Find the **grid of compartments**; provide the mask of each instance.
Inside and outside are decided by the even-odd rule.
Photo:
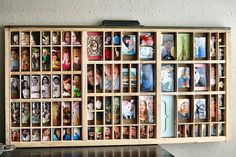
[[[6,96],[6,143],[14,144],[18,147],[43,146],[69,146],[139,144],[153,144],[186,142],[223,141],[227,139],[228,133],[228,80],[228,29],[206,30],[167,29],[161,30],[154,28],[121,29],[117,28],[14,28],[6,29],[6,52],[8,52],[6,62],[6,87],[7,91]]]
[[[152,32],[140,32],[142,31],[132,32],[104,31],[102,32],[87,32],[87,56],[88,60],[87,65],[87,95],[86,99],[88,112],[87,113],[87,125],[88,123],[87,134],[88,140],[103,140],[126,139],[152,139],[156,138],[156,130],[157,122],[155,118],[156,116],[156,97],[155,82],[156,56],[154,55],[156,50],[156,33]]]
[[[226,114],[225,116],[226,108],[226,63],[226,34],[216,32],[204,33],[198,32],[194,33],[182,32],[176,33],[162,33],[162,46],[161,50],[162,58],[161,71],[162,81],[161,85],[162,95],[162,137],[174,137],[178,138],[195,137],[226,136]]]
[[[65,141],[82,140],[81,134],[82,130],[82,101],[81,96],[82,92],[81,87],[81,48],[81,32],[75,31],[13,31],[11,34],[11,44],[10,48],[11,52],[10,61],[10,108],[11,142],[28,142],[51,141]]]

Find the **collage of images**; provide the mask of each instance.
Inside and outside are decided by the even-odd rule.
[[[14,32],[11,33],[11,66],[10,68],[12,72],[23,71],[81,71],[81,32],[65,31],[67,32],[47,32]]]
[[[15,127],[11,129],[11,138],[12,142],[43,141],[50,141],[73,140],[81,140],[82,116],[81,102],[79,101],[70,102],[70,101],[63,102],[57,101],[59,102],[11,102],[11,127]]]
[[[86,53],[82,52],[82,32],[78,31],[23,31],[21,32],[11,32],[10,79],[11,125],[11,142],[51,141],[97,140],[134,139],[156,139],[160,133],[162,138],[175,138],[221,136],[225,136],[226,115],[226,63],[226,33],[163,33],[158,37],[156,32],[122,32],[116,31],[86,32]],[[161,124],[157,124],[158,119],[157,110],[157,92],[161,95]],[[84,81],[87,93],[82,93],[82,75],[86,75]],[[156,64],[160,64],[160,77],[157,76]],[[87,55],[86,65],[82,65],[83,55]],[[86,108],[86,117],[82,117],[82,109]],[[160,126],[161,133],[156,132]],[[155,54],[158,49],[161,55]],[[161,85],[156,84],[158,78]],[[162,38],[159,44],[157,38]],[[82,134],[86,131],[87,137]],[[186,96],[180,93],[187,93]],[[157,91],[160,86],[161,91]],[[71,98],[65,100],[62,98]]]

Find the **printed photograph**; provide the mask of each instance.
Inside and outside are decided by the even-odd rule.
[[[42,102],[42,125],[45,126],[50,126],[51,124],[51,102]]]
[[[95,138],[95,128],[93,127],[88,127],[88,140],[94,140]]]
[[[161,56],[162,60],[175,60],[175,41],[174,43],[175,38],[174,34],[166,33],[165,34],[161,34],[161,40],[162,38],[161,45]]]
[[[194,119],[197,120],[206,120],[206,116],[207,112],[205,111],[207,111],[206,104],[206,98],[198,98],[200,99],[195,99],[194,104]]]
[[[60,141],[61,139],[61,129],[59,128],[54,128],[56,129],[52,129],[52,140],[55,141]]]
[[[190,99],[186,99],[188,98],[184,99],[178,99],[178,119],[186,120],[190,119],[191,114],[190,113]]]
[[[46,47],[43,47],[42,50],[42,70],[45,71],[50,71],[51,65],[50,66],[51,63],[50,54],[51,56],[50,52],[50,48]]]
[[[147,138],[147,127],[145,126],[140,126],[140,138]]]
[[[62,67],[63,71],[70,71],[71,69],[71,48],[69,47],[63,47],[62,52]]]
[[[51,130],[48,128],[44,128],[46,129],[42,129],[42,141],[51,141]]]
[[[122,109],[123,123],[126,124],[135,124],[137,123],[136,119],[137,121],[137,115],[136,117],[137,111],[136,113],[137,105],[136,107],[137,103],[136,97],[123,97],[122,105]]]
[[[52,125],[55,126],[61,126],[61,102],[52,102]]]
[[[29,127],[30,125],[30,103],[28,102],[22,102],[21,105],[21,121],[22,127]]]
[[[12,127],[19,127],[20,125],[20,103],[18,102],[12,102],[11,105],[11,123]]]
[[[87,36],[88,34],[87,43],[88,43],[87,48],[88,60],[94,60],[94,61],[98,60],[102,60],[103,54],[103,34],[99,32],[88,32]]]
[[[140,91],[143,92],[152,92],[154,89],[154,80],[153,65],[151,64],[141,64],[140,67]]]
[[[11,65],[11,71],[19,71],[19,48],[11,48],[11,59],[10,57]]]
[[[59,75],[52,75],[52,97],[55,98],[60,98],[61,96],[61,76]]]
[[[198,59],[206,59],[207,55],[206,54],[206,37],[204,36],[199,36],[198,38],[198,36],[194,38],[194,50],[195,58]]]
[[[99,140],[103,140],[103,128],[101,127],[97,127],[96,130],[96,139]]]
[[[81,75],[74,75],[73,78],[73,87],[72,85],[73,96],[74,98],[78,98],[81,97]]]
[[[41,120],[41,106],[40,102],[32,102],[32,111],[31,116],[32,122],[32,126],[40,126]]]
[[[52,32],[52,45],[60,45],[60,41],[61,37],[60,32]]]
[[[52,70],[55,71],[60,71],[61,69],[61,49],[57,47],[53,47],[52,50]]]
[[[71,102],[67,102],[63,101],[62,103],[63,117],[63,126],[70,126],[71,124]]]
[[[62,94],[63,98],[67,98],[71,97],[71,75],[63,75],[63,90]]]
[[[73,49],[73,69],[74,71],[78,71],[81,70],[81,48],[75,47]]]
[[[40,84],[41,80],[40,82],[41,79],[39,75],[32,75],[31,80],[31,98],[40,98],[40,92],[41,94],[40,90],[41,90],[40,86],[41,82]]]
[[[115,126],[114,129],[114,139],[120,139],[121,137],[121,128],[119,126]]]
[[[65,141],[70,140],[71,140],[71,128],[64,128],[63,131],[63,140],[67,140]]]
[[[11,32],[11,45],[19,45],[19,32]]]
[[[30,33],[28,32],[21,32],[20,37],[20,42],[22,46],[29,45],[30,45]]]
[[[140,123],[145,124],[150,124],[154,122],[154,101],[153,96],[139,96],[139,117]]]
[[[105,97],[105,124],[112,124],[112,97]]]
[[[32,47],[31,50],[31,63],[32,71],[40,71],[40,48],[36,47]]]
[[[18,75],[12,75],[11,78],[11,99],[19,99],[20,97],[20,80]]]
[[[50,32],[42,32],[42,37],[41,42],[42,40],[42,45],[50,45]]]
[[[161,69],[161,82],[162,92],[174,92],[175,90],[175,69],[174,65],[168,64],[162,64]]]
[[[42,84],[41,88],[42,92],[42,98],[50,98],[51,96],[51,80],[50,75],[42,75]]]
[[[30,51],[29,47],[25,47],[21,48],[21,70],[24,71],[29,71],[30,69]]]
[[[124,126],[123,129],[123,139],[129,139],[129,127],[128,126]]]
[[[62,38],[63,37],[62,41],[62,45],[71,45],[71,32],[67,31],[62,33],[63,34]]]
[[[29,142],[30,140],[30,129],[22,129],[21,132],[21,141],[25,142]]]
[[[191,79],[190,74],[190,67],[186,66],[182,66],[184,67],[178,67],[178,89],[188,90],[190,87],[190,83]]]
[[[75,45],[80,45],[81,43],[80,42],[81,38],[81,34],[82,33],[73,31],[71,32],[71,36],[72,44]]]
[[[21,98],[24,99],[29,99],[30,97],[30,76],[28,75],[22,75],[21,78]]]
[[[120,117],[121,119],[120,114],[120,97],[114,97],[114,106],[113,104],[114,108],[113,112],[114,110],[114,124],[120,124]]]
[[[207,90],[207,82],[206,73],[207,73],[206,69],[206,65],[204,64],[195,64],[194,71],[194,82],[195,90]]]
[[[142,59],[153,59],[154,57],[154,46],[155,38],[155,34],[151,32],[141,32],[140,35],[140,47],[139,58]]]
[[[131,56],[136,55],[137,51],[136,53],[136,35],[134,34],[125,35],[127,34],[123,35],[122,36],[122,54],[124,55]]]
[[[40,32],[31,32],[31,45],[40,45]]]
[[[20,142],[20,130],[18,129],[12,129],[11,132],[11,141],[14,142]]]
[[[81,116],[82,116],[81,113],[81,105],[79,101],[74,101],[72,105],[72,121],[74,126],[81,125],[81,119],[82,121]]]
[[[73,140],[81,140],[81,128],[73,128]]]

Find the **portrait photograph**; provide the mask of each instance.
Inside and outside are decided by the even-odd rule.
[[[32,129],[32,141],[41,141],[41,130],[39,129]]]
[[[140,38],[140,47],[139,58],[142,59],[153,59],[154,57],[154,47],[155,37],[155,33],[151,32],[142,32],[139,34]]]
[[[51,124],[51,102],[42,102],[42,125],[45,126],[50,126]]]
[[[29,99],[30,97],[30,76],[28,75],[22,75],[21,78],[21,98],[24,99]]]
[[[52,75],[52,97],[55,98],[60,98],[61,96],[61,75]]]
[[[61,61],[62,66],[62,70],[65,71],[70,71],[71,69],[71,48],[69,47],[63,47],[62,52],[62,63]]]
[[[12,48],[11,49],[11,56],[10,60],[11,64],[11,71],[19,71],[19,65],[20,67],[19,62],[19,48],[14,48],[16,47]]]
[[[161,34],[161,56],[162,60],[174,60],[176,59],[175,52],[175,38],[174,34],[168,33],[163,33],[165,34]]]
[[[82,121],[81,115],[82,117],[81,110],[82,112],[81,106],[81,102],[77,101],[74,101],[72,105],[72,122],[74,126],[79,125],[81,125],[81,119]]]
[[[19,45],[19,32],[11,32],[11,45]]]
[[[43,33],[42,31],[42,35],[41,39],[42,45],[50,45],[50,32],[44,31]]]
[[[63,75],[63,80],[62,84],[63,82],[63,87],[62,94],[63,98],[67,98],[71,97],[71,75]]]
[[[190,108],[191,107],[190,104],[190,99],[186,98],[182,99],[178,99],[178,119],[181,120],[190,120],[191,115],[190,112],[191,111]]]
[[[12,102],[11,105],[11,123],[12,127],[19,127],[20,125],[20,103],[18,102]]]
[[[21,105],[21,123],[23,127],[29,127],[30,125],[30,103],[28,102],[22,102]]]
[[[24,71],[29,71],[30,69],[30,51],[29,47],[23,47],[25,48],[21,48],[21,70]]]
[[[140,123],[145,124],[152,124],[154,121],[154,100],[153,96],[139,96],[139,117]]]
[[[194,86],[195,88],[193,89],[198,90],[207,90],[207,80],[206,73],[207,75],[206,65],[204,64],[195,64],[194,71]]]
[[[40,102],[32,102],[32,110],[31,114],[32,126],[40,126],[41,120],[41,106]]]
[[[41,87],[40,89],[41,83],[40,84],[41,80],[40,75],[32,75],[31,80],[31,98],[35,99],[40,98],[41,94],[40,95],[41,91],[40,93]]]
[[[20,97],[20,82],[19,75],[12,75],[11,78],[11,99],[19,99]]]
[[[135,34],[129,33],[125,33],[127,34],[123,34],[122,37],[122,45],[121,50],[123,55],[123,59],[126,60],[133,60],[137,58],[137,49],[136,45],[137,47],[136,41],[137,43],[137,35]]]
[[[207,116],[207,107],[206,109],[207,104],[206,106],[207,101],[206,100],[208,99],[204,98],[200,98],[196,99],[195,97],[194,104],[194,119],[197,120],[206,120]]]
[[[162,64],[161,69],[161,86],[162,92],[174,92],[175,90],[175,66],[170,64]]]
[[[63,101],[62,103],[63,117],[63,126],[70,126],[71,124],[71,102],[67,102]]]
[[[206,59],[207,56],[206,51],[206,37],[204,36],[196,36],[194,39],[194,49],[195,59]]]
[[[178,67],[177,75],[178,79],[177,77],[178,81],[178,89],[181,90],[189,90],[190,88],[191,77],[190,74],[190,67],[186,66],[180,66],[182,67]]]
[[[154,89],[154,75],[153,70],[154,72],[153,65],[154,64],[141,64],[140,67],[140,91],[143,92],[152,92]]]
[[[53,47],[52,50],[52,60],[51,58],[52,62],[52,70],[55,71],[60,71],[61,69],[61,49],[57,47]]]
[[[31,63],[32,71],[40,71],[40,48],[36,47],[32,47],[31,50]]]
[[[42,81],[41,86],[42,94],[42,98],[50,98],[51,96],[51,79],[50,75],[42,75]]]
[[[52,32],[52,45],[60,45],[60,41],[61,37],[60,32]]]

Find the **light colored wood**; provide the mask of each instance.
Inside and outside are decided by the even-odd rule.
[[[230,125],[231,121],[230,116],[231,103],[230,82],[231,77],[230,70],[230,30],[223,28],[209,29],[211,28],[175,28],[139,27],[135,28],[121,27],[78,27],[80,26],[70,27],[63,26],[57,27],[5,27],[5,101],[6,144],[13,144],[17,147],[48,147],[71,146],[89,146],[112,145],[125,145],[158,144],[181,143],[210,142],[227,141],[231,138]],[[72,101],[80,101],[82,106],[82,120],[81,125],[75,126],[63,126],[63,112],[61,109],[61,126],[42,126],[42,121],[40,127],[34,127],[31,122],[29,127],[23,127],[20,122],[20,127],[11,127],[11,102],[37,102]],[[81,80],[82,98],[72,98],[30,99],[11,99],[10,82],[11,75],[19,75],[20,79],[22,75],[37,75],[54,75],[57,74],[61,75],[61,81],[64,74],[73,76],[77,74],[81,75]],[[30,49],[30,58],[31,56],[31,47],[40,47],[40,59],[42,62],[42,47],[50,47],[50,51],[54,47],[60,48],[62,57],[62,47],[71,47],[71,58],[73,58],[73,47],[81,47],[81,71],[62,71],[62,66],[60,71],[52,71],[52,61],[50,71],[21,71],[21,57],[19,56],[20,72],[10,72],[10,49],[18,46],[20,54],[22,46]],[[194,60],[194,56],[192,51],[192,60],[184,61],[172,60],[174,61],[161,61],[161,33],[175,33],[175,53],[177,57],[177,33],[188,33],[192,34],[191,45],[193,51],[194,37],[199,33],[203,33],[207,35],[207,52],[209,53],[210,36],[211,32],[216,33],[216,60],[212,60],[209,54],[207,60]],[[121,38],[123,33],[134,33],[137,37],[137,60],[123,60],[122,52],[120,52],[120,60],[114,60],[114,55],[110,61],[105,60],[105,53],[102,61],[88,61],[87,56],[87,32],[103,32],[103,44],[105,40],[105,35],[108,31],[114,36],[115,32],[120,34]],[[188,122],[177,121],[177,107],[175,104],[175,138],[161,138],[161,96],[166,95],[175,96],[175,101],[177,105],[178,98],[189,97],[192,102],[191,107],[192,119]],[[21,38],[21,32],[28,32],[39,31],[41,36],[43,31],[49,31],[51,35],[55,31],[61,32],[61,44],[62,42],[62,33],[65,31],[76,31],[81,32],[81,45],[70,45],[66,46],[58,45],[52,45],[52,41],[49,45],[41,45],[32,46],[32,44],[24,46],[20,45],[11,45],[11,31],[18,31]],[[71,132],[76,127],[82,128],[82,140],[78,141],[70,140],[72,141],[60,141],[36,142],[32,141],[28,142],[11,142],[11,129],[20,129],[21,134],[23,129],[32,129],[38,129],[51,128],[51,132],[53,128],[61,128],[61,134],[64,128],[71,128]],[[94,93],[88,93],[87,84],[87,64],[94,65],[94,75],[96,72],[96,65],[103,65],[103,71],[105,64],[111,64],[114,71],[114,65],[118,64],[120,67],[120,91],[118,94],[113,90],[107,94],[105,90],[105,74],[103,73],[103,91],[99,94],[94,86]],[[155,120],[155,124],[140,124],[139,117],[139,103],[136,108],[137,122],[134,124],[125,124],[122,115],[122,103],[123,97],[134,96],[139,100],[139,96],[154,96],[155,105],[154,110]],[[161,64],[175,64],[176,75],[178,66],[189,64],[191,71],[191,85],[192,87],[190,91],[179,91],[175,82],[175,92],[161,92]],[[193,117],[194,98],[203,95],[208,97],[208,104],[211,95],[216,95],[216,99],[221,94],[225,96],[225,105],[219,109],[225,110],[225,121],[211,121],[210,116],[210,108],[208,108],[208,120],[203,122],[195,121]],[[122,131],[124,126],[128,126],[131,138],[131,127],[137,127],[137,135],[138,139],[124,139],[121,133],[121,139],[105,140],[96,140],[96,127],[103,127],[103,131],[107,127],[111,127],[112,133],[112,138],[114,138],[114,126],[120,126]],[[152,32],[156,35],[155,56],[155,60],[141,60],[139,56],[140,32]],[[153,92],[140,92],[140,64],[152,64],[155,70],[154,75],[155,88]],[[96,116],[97,109],[93,109],[94,117],[94,124],[89,125],[87,118],[87,109],[88,97],[93,97],[95,101],[97,97],[103,97],[103,120],[103,125],[97,125]],[[208,81],[208,91],[194,91],[194,64],[208,64],[208,70],[207,79]],[[114,116],[112,116],[112,125],[105,125],[105,97],[111,97],[112,103],[112,114],[114,110],[114,96],[120,96],[120,124],[114,124]],[[225,76],[221,77],[216,76],[217,91],[210,90],[210,66],[215,64],[217,69],[219,64],[224,64]],[[155,138],[151,138],[141,139],[140,134],[140,126],[146,126],[148,129],[151,125],[155,127]],[[122,71],[123,65],[129,68],[129,85],[128,92],[123,92],[122,86]],[[194,132],[195,123],[199,125],[201,130],[202,124],[206,124],[209,126],[207,132],[209,137],[195,137]],[[185,129],[188,124],[192,125],[191,133],[193,137],[187,137],[184,132],[184,138],[177,137],[178,129],[178,125],[183,125]],[[210,136],[210,127],[211,123],[215,125],[224,124],[224,136],[218,136],[219,129],[216,129],[217,137]],[[137,67],[137,91],[132,91],[131,84],[131,76],[130,72],[132,67]],[[88,140],[88,127],[94,127],[95,131],[95,140]],[[120,45],[114,45],[113,39],[111,45],[103,45],[103,51],[107,47],[111,48],[112,56],[114,53],[114,47],[122,48],[122,43],[120,40]],[[219,47],[224,49],[224,60],[217,60]],[[224,79],[225,83],[225,90],[219,90],[218,84],[220,79]],[[218,41],[220,32],[225,35],[224,44],[220,46]],[[177,83],[177,76],[174,77]],[[105,137],[105,131],[102,136]],[[150,134],[147,131],[147,136]],[[218,69],[216,73],[218,76]],[[217,106],[217,113],[219,108]],[[202,136],[202,130],[200,134]],[[30,65],[31,68],[31,60]],[[21,114],[21,106],[20,111]]]

